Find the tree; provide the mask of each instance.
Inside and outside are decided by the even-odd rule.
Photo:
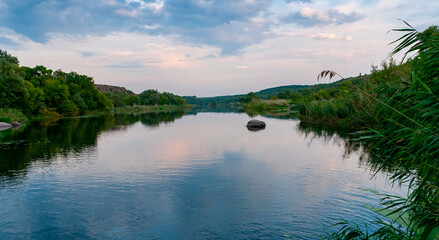
[[[169,103],[169,98],[165,95],[163,94],[160,96],[159,105],[169,105],[170,101]]]
[[[127,97],[126,95],[125,101],[126,105],[131,106],[132,106],[136,105],[140,103],[140,98],[138,96],[134,95],[128,95]]]
[[[5,51],[0,50],[0,106],[7,108],[17,108],[19,109],[27,107],[29,103],[29,92],[27,88],[23,77],[23,73],[19,66],[19,62],[17,58],[10,55]]]
[[[259,100],[260,99],[258,95],[254,92],[251,92],[247,94],[242,100],[242,102],[247,103],[249,103],[255,100]]]
[[[160,94],[157,90],[149,89],[150,90],[143,91],[143,92],[139,94],[140,100],[140,104],[145,105],[156,105],[158,102],[160,98]]]

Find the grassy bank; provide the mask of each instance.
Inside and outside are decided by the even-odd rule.
[[[89,117],[112,114],[138,114],[147,113],[170,112],[185,112],[189,110],[194,106],[190,105],[169,105],[147,106],[137,105],[139,106],[133,106],[117,107],[102,111],[91,111],[79,116],[64,116],[60,114],[53,111],[48,110],[42,111],[37,115],[25,116],[20,110],[12,109],[4,109],[0,108],[0,122],[4,122],[9,123],[16,121],[26,125],[31,121],[42,121],[50,123],[55,122],[62,118],[78,118]]]
[[[190,105],[166,105],[148,106],[144,106],[138,105],[140,106],[132,106],[118,107],[114,108],[111,112],[114,114],[126,114],[139,113],[162,112],[184,111],[190,110],[194,106]]]
[[[406,86],[412,84],[410,79],[413,69],[413,59],[403,64],[396,64],[394,60],[390,59],[389,61],[383,61],[380,66],[373,66],[371,73],[368,78],[364,78],[360,81],[351,82],[347,82],[350,86],[349,91],[342,95],[338,95],[329,99],[324,99],[317,101],[301,101],[296,105],[300,114],[300,120],[304,122],[319,124],[332,128],[340,128],[346,131],[364,130],[368,128],[377,128],[382,121],[377,113],[385,100],[386,102],[389,96],[378,90],[388,87],[402,89]]]
[[[0,122],[2,122],[11,123],[15,121],[20,123],[22,124],[26,124],[30,121],[29,120],[20,110],[14,109],[0,108]]]
[[[301,102],[297,104],[297,109],[299,113],[299,117],[302,122],[317,124],[325,126],[329,128],[335,128],[342,129],[345,131],[350,131],[363,130],[369,127],[376,127],[378,120],[375,113],[376,105],[364,94],[360,92],[354,92],[349,95],[338,98],[326,100],[307,102]]]
[[[297,116],[297,111],[296,106],[293,101],[282,99],[274,99],[268,100],[258,99],[254,99],[247,103],[240,103],[235,106],[241,109],[248,114],[252,116],[260,115],[274,117],[278,117],[282,118],[287,117],[293,117]]]
[[[382,64],[381,68],[373,67],[370,81],[355,87],[356,91],[346,96],[318,102],[310,102],[299,105],[300,117],[303,122],[313,122],[340,128],[346,128],[355,133],[355,140],[362,145],[367,156],[370,170],[375,174],[384,169],[388,172],[390,182],[396,185],[404,183],[410,187],[407,196],[399,196],[383,195],[381,208],[369,208],[388,219],[374,223],[378,228],[375,232],[359,227],[359,223],[340,221],[337,225],[340,229],[323,237],[327,239],[424,239],[428,240],[439,239],[439,97],[439,29],[435,26],[419,33],[409,25],[407,29],[398,30],[407,33],[398,40],[399,44],[391,54],[395,54],[405,49],[409,53],[416,53],[414,57],[400,65],[392,61]],[[335,72],[326,71],[332,76],[339,75]]]
[[[138,114],[149,113],[172,112],[185,112],[189,110],[194,106],[190,105],[163,105],[151,106],[138,105],[134,106],[117,107],[104,111],[97,111],[89,112],[83,115],[79,116],[65,117],[60,118],[85,118],[89,117],[105,115],[124,114]],[[43,115],[36,118],[32,118],[32,120],[46,120]]]

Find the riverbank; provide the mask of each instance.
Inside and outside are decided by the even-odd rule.
[[[22,124],[26,124],[29,122],[29,118],[24,115],[21,111],[14,109],[6,109],[0,108],[0,122],[3,122],[11,124],[13,122],[18,122]]]
[[[362,81],[348,82],[349,89],[339,89],[338,94],[320,99],[298,101],[299,117],[303,125],[312,124],[330,131],[342,131],[350,134],[351,142],[363,149],[365,158],[372,173],[376,174],[383,170],[388,173],[389,183],[397,185],[409,183],[407,196],[383,195],[380,208],[367,207],[371,210],[383,216],[387,219],[377,223],[375,232],[365,231],[359,228],[359,223],[342,220],[335,224],[341,227],[338,231],[326,234],[322,239],[353,239],[352,236],[359,237],[355,239],[439,239],[439,166],[439,136],[438,131],[439,77],[439,46],[438,41],[439,29],[436,25],[421,33],[413,29],[398,30],[408,33],[395,42],[400,43],[391,54],[395,54],[404,50],[418,53],[404,63],[397,63],[392,59],[383,62],[380,67],[373,65],[370,77]],[[265,116],[270,112],[255,100],[246,104],[248,109],[256,109]],[[318,77],[343,78],[339,73],[325,69]],[[384,209],[392,213],[388,214],[378,209]],[[397,219],[405,219],[403,224]]]
[[[19,110],[15,109],[4,109],[0,108],[0,122],[10,123],[14,122],[18,122],[25,126],[31,122],[29,121],[38,121],[55,122],[62,118],[81,118],[97,116],[105,115],[128,114],[156,113],[163,112],[185,112],[193,108],[193,105],[165,105],[147,106],[139,105],[137,106],[133,106],[117,107],[103,111],[93,111],[83,114],[76,116],[64,116],[60,114],[54,112],[48,111],[44,111],[37,115],[27,116]]]
[[[187,111],[193,108],[193,105],[156,105],[154,106],[133,106],[117,107],[112,110],[113,114],[131,114],[135,113],[142,114],[140,113],[160,112],[166,112],[183,111]]]
[[[296,106],[293,101],[286,100],[282,99],[278,99],[266,100],[258,99],[252,101],[248,103],[239,103],[235,106],[248,114],[248,115],[253,116],[260,115],[269,117],[282,118],[298,118],[298,112]]]

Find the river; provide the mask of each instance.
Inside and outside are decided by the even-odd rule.
[[[297,120],[286,120],[262,117],[256,118],[266,122],[266,130],[250,131],[244,127],[252,117],[242,113],[202,113],[187,115],[180,113],[155,114],[104,116],[88,118],[64,119],[54,124],[34,123],[23,129],[2,131],[0,137],[0,239],[317,239],[327,226],[342,218],[358,222],[375,220],[376,215],[362,205],[377,205],[380,199],[374,192],[398,194],[403,190],[387,187],[385,172],[372,178],[365,161],[360,159],[361,149],[348,153],[340,137],[323,137],[299,129]]]

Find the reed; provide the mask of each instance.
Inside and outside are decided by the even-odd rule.
[[[357,132],[357,139],[364,145],[369,157],[369,167],[375,174],[384,168],[391,173],[390,182],[398,184],[407,183],[410,190],[407,197],[384,195],[381,202],[382,208],[389,221],[377,221],[378,230],[371,232],[364,231],[355,224],[344,221],[339,222],[340,229],[336,232],[327,234],[323,239],[439,239],[439,97],[439,32],[437,27],[431,27],[422,33],[417,31],[406,23],[408,28],[393,30],[406,33],[393,43],[398,43],[391,55],[405,51],[405,56],[410,53],[416,54],[414,58],[408,62],[412,65],[410,74],[401,74],[397,77],[382,79],[377,79],[377,86],[365,94],[374,104],[374,109],[376,117],[376,126]],[[396,223],[401,223],[406,227],[395,227]],[[406,219],[403,223],[400,219]]]

